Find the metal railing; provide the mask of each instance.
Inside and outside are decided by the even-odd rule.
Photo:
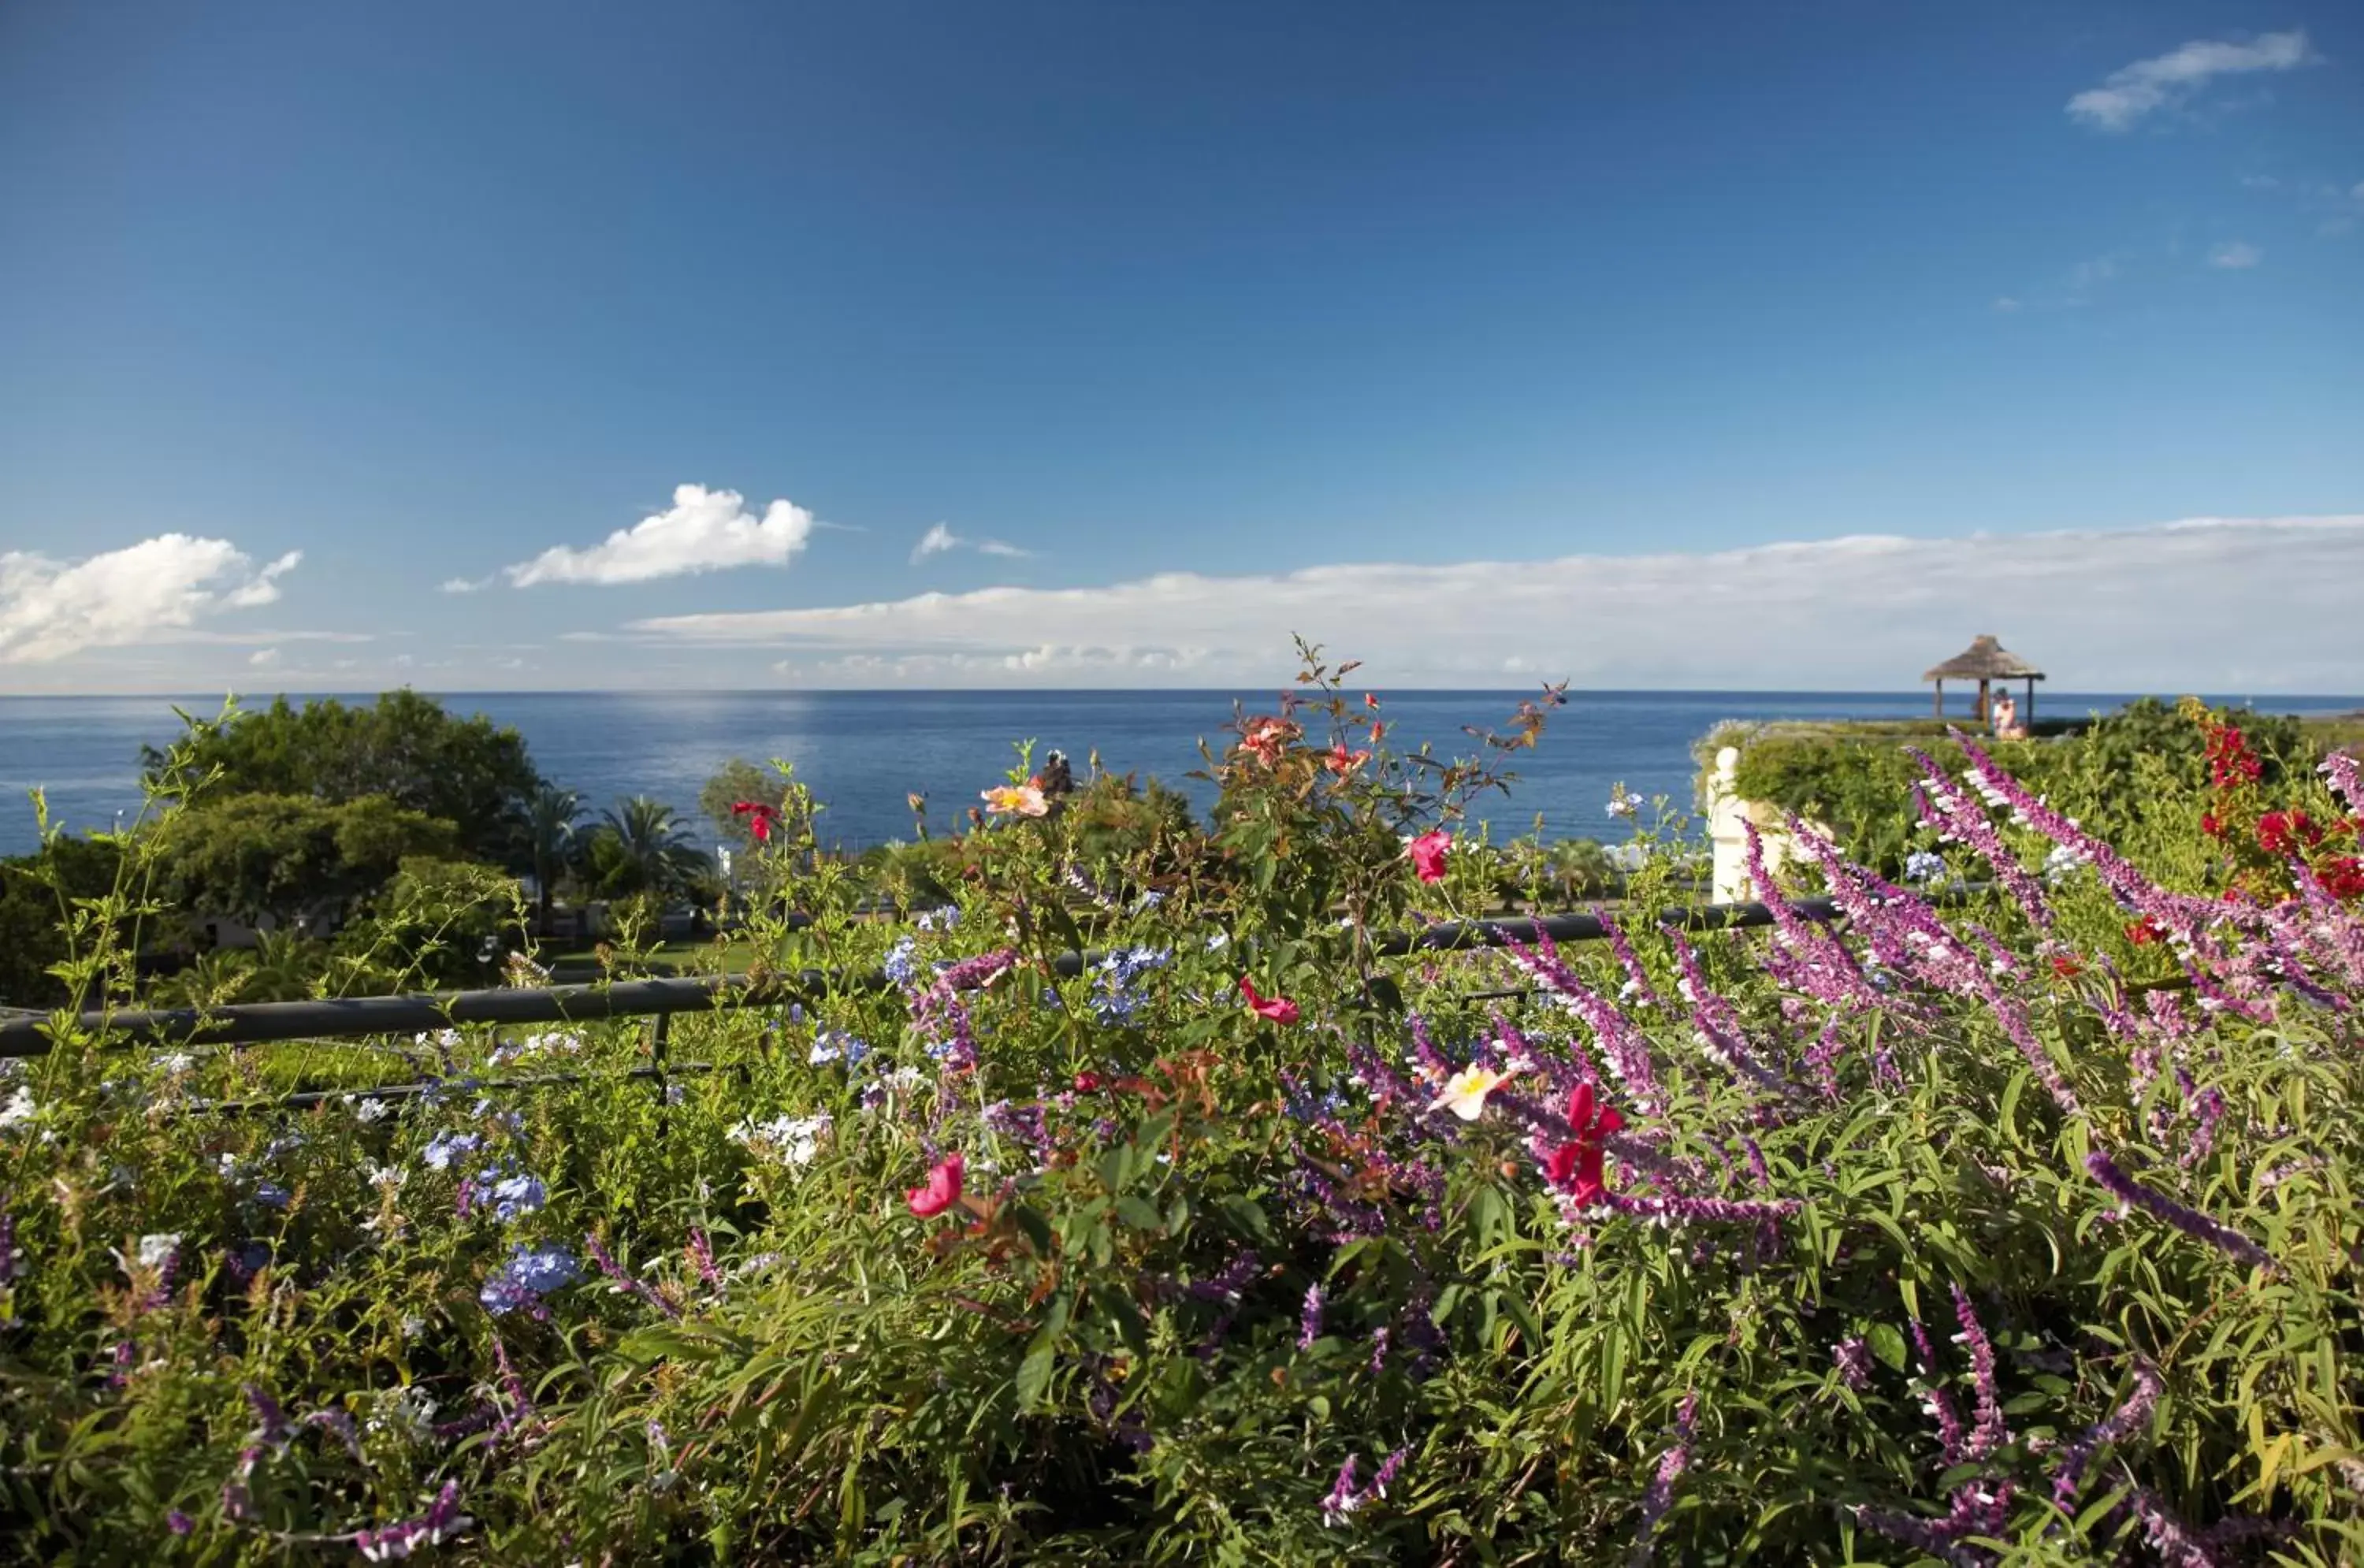
[[[892,983],[882,972],[803,971],[636,980],[591,984],[139,1010],[93,1011],[75,1015],[72,1028],[115,1046],[236,1045],[425,1033],[453,1027],[577,1023],[641,1017],[666,1020],[675,1014],[819,1001],[852,991],[886,989]],[[1608,921],[1597,914],[1567,914],[1442,923],[1382,938],[1374,947],[1379,956],[1489,948],[1544,934],[1556,942],[1584,942],[1605,937]],[[1773,924],[1774,912],[1763,902],[1694,906],[1666,911],[1659,923],[1686,930],[1756,928]],[[52,1050],[54,1018],[43,1016],[0,1019],[0,1058],[39,1057]],[[1075,978],[1105,955],[1096,951],[1058,954],[1051,967],[1062,978]],[[1788,900],[1788,907],[1806,918],[1827,920],[1838,914],[1834,899]],[[362,1095],[384,1092],[358,1089],[335,1093]]]

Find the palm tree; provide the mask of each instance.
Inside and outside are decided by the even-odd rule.
[[[573,857],[582,802],[578,792],[545,786],[528,804],[526,828],[537,894],[536,930],[539,937],[549,937],[555,882]]]
[[[619,801],[618,806],[603,813],[594,856],[603,882],[614,892],[644,891],[667,897],[694,884],[706,869],[706,855],[688,842],[686,828],[679,822],[673,808],[643,795]]]

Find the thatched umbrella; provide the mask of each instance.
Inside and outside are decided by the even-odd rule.
[[[2026,707],[2022,718],[2032,719],[2035,712],[2034,683],[2046,678],[2042,671],[2003,649],[1992,634],[1980,634],[1964,652],[1925,672],[1923,680],[1935,682],[1935,711],[1942,717],[1944,683],[1946,679],[1977,680],[1979,687],[1976,718],[1983,723],[1989,716],[1989,686],[1992,682],[2019,680],[2026,682]]]

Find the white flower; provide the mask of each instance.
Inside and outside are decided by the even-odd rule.
[[[413,1441],[423,1441],[431,1435],[433,1418],[440,1407],[438,1402],[413,1386],[407,1385],[378,1393],[370,1414],[363,1420],[367,1431],[393,1431]]]
[[[1488,1095],[1514,1074],[1471,1065],[1450,1076],[1430,1109],[1447,1109],[1465,1122],[1475,1122],[1482,1115]]]
[[[28,1088],[19,1085],[4,1104],[0,1104],[0,1128],[19,1126],[29,1121],[36,1113],[37,1105]]]
[[[137,1259],[143,1268],[161,1269],[177,1254],[183,1240],[181,1233],[151,1233],[141,1237],[137,1247]]]
[[[400,1323],[400,1329],[405,1338],[415,1340],[422,1337],[426,1330],[427,1325],[424,1318],[415,1314],[406,1314]]]
[[[796,1168],[809,1164],[817,1155],[822,1140],[830,1134],[834,1120],[827,1111],[805,1118],[777,1117],[766,1122],[744,1121],[728,1136],[757,1151],[768,1154],[780,1162]]]
[[[177,1075],[190,1071],[196,1064],[196,1059],[193,1053],[182,1051],[160,1053],[155,1059],[155,1064],[168,1073]]]
[[[394,1114],[395,1106],[392,1101],[383,1098],[357,1096],[348,1096],[349,1103],[352,1104],[356,1118],[365,1123],[374,1123]]]

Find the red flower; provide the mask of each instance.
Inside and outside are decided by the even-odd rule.
[[[2054,956],[2051,962],[2055,973],[2062,978],[2073,978],[2084,973],[2084,965],[2075,958],[2065,955]]]
[[[2312,847],[2321,842],[2323,831],[2303,809],[2289,812],[2274,811],[2264,814],[2258,820],[2258,842],[2269,854],[2283,858],[2296,852],[2302,844]]]
[[[2236,726],[2224,725],[2209,729],[2206,748],[2213,784],[2220,789],[2241,783],[2256,783],[2261,776],[2262,763],[2248,749],[2242,732]]]
[[[2203,811],[2201,817],[2201,823],[2203,832],[2213,837],[2222,837],[2225,831],[2224,825],[2214,811],[2212,809]]]
[[[1377,710],[1380,705],[1376,694],[1366,692],[1363,700],[1367,709]]]
[[[1089,1071],[1076,1073],[1074,1081],[1074,1090],[1079,1094],[1089,1094],[1097,1092],[1101,1086],[1102,1081],[1098,1073]]]
[[[2320,870],[2319,879],[2325,889],[2332,897],[2344,900],[2364,898],[2364,857],[2348,857],[2334,860]]]
[[[1371,753],[1366,750],[1351,751],[1341,741],[1333,744],[1328,757],[1326,765],[1333,773],[1344,775],[1355,770],[1368,761]]]
[[[759,843],[767,842],[779,816],[778,809],[765,803],[741,801],[733,804],[731,810],[734,816],[749,817],[751,836]]]
[[[1407,851],[1419,879],[1426,884],[1443,880],[1446,873],[1446,858],[1451,840],[1445,831],[1438,829],[1410,840]]]
[[[1623,1128],[1622,1116],[1612,1107],[1596,1107],[1594,1088],[1589,1083],[1579,1085],[1569,1100],[1568,1119],[1576,1134],[1574,1140],[1555,1147],[1543,1162],[1549,1184],[1588,1207],[1607,1195],[1603,1180],[1603,1157],[1606,1139]]]
[[[1239,750],[1248,751],[1268,767],[1277,765],[1286,746],[1301,733],[1297,725],[1286,719],[1269,717],[1254,718],[1244,725]]]
[[[1259,995],[1254,987],[1251,977],[1242,976],[1240,989],[1252,1010],[1260,1017],[1283,1025],[1294,1024],[1299,1018],[1299,1007],[1293,1001],[1278,996],[1266,997]]]
[[[933,1167],[925,1185],[907,1190],[907,1203],[912,1215],[924,1218],[937,1216],[961,1200],[965,1170],[965,1157],[956,1151]]]
[[[2125,926],[2124,933],[2129,942],[2137,947],[2147,946],[2162,940],[2168,935],[2168,931],[2148,915]]]

